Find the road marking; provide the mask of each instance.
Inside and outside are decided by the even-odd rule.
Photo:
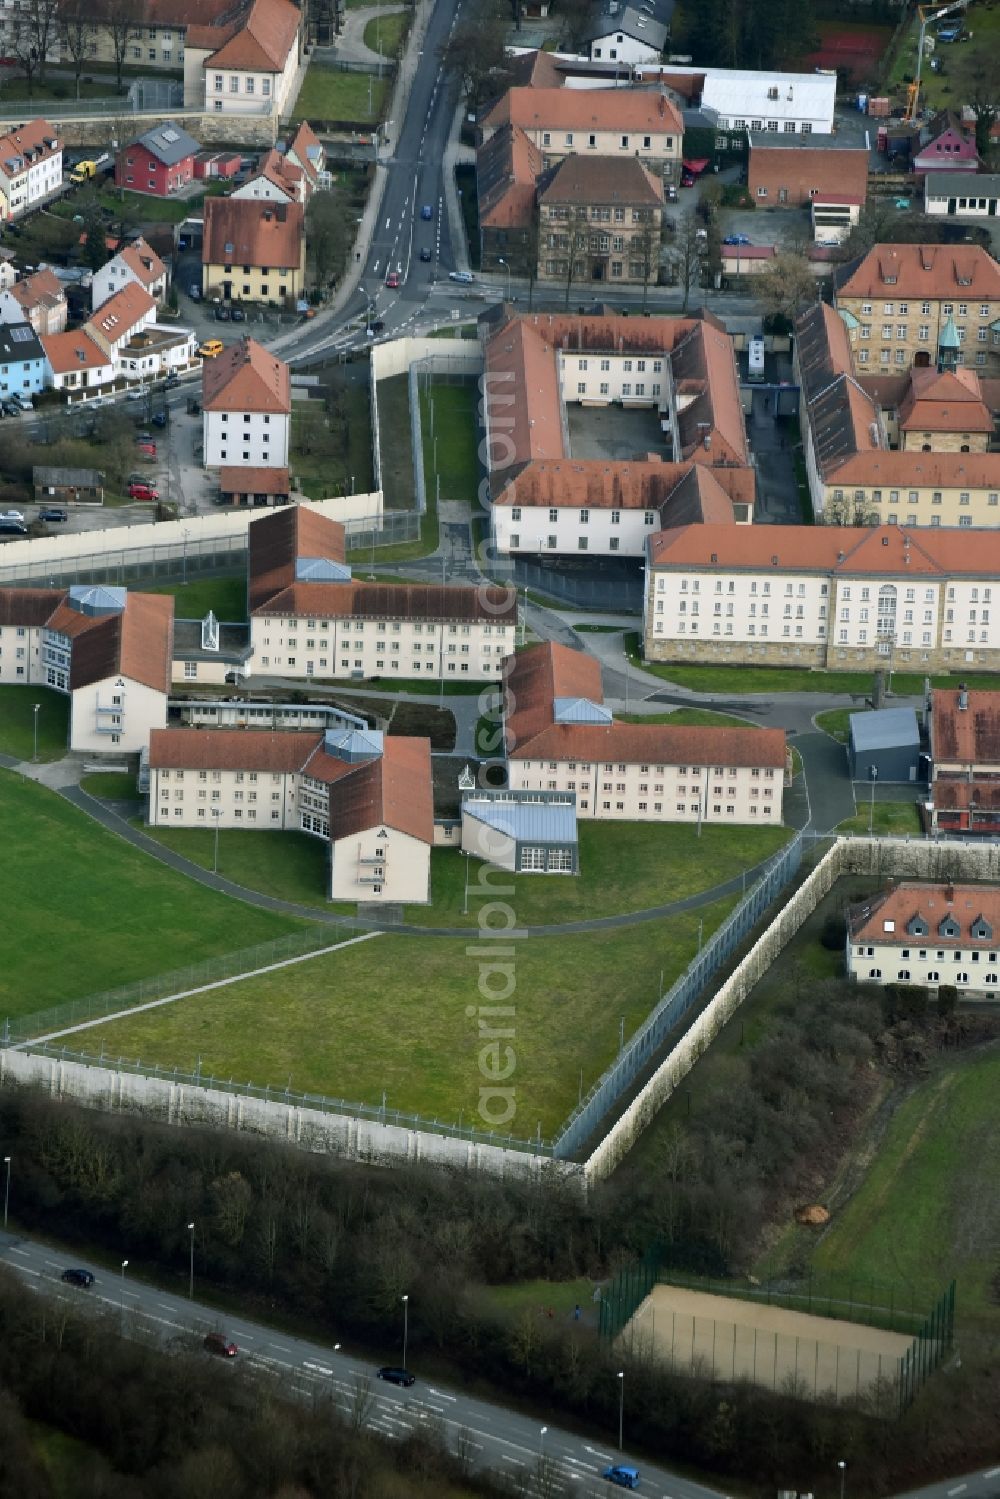
[[[29,1251],[12,1245],[10,1252],[28,1257]]]
[[[967,1484],[963,1483],[947,1491],[949,1499],[953,1499],[953,1496],[957,1495],[965,1491]]]
[[[20,1273],[25,1273],[33,1276],[40,1277],[41,1272],[35,1269],[33,1269],[27,1266],[23,1266],[19,1268]]]
[[[520,1459],[505,1453],[501,1453],[501,1461],[507,1462],[517,1466],[524,1466],[524,1462]]]
[[[161,1303],[157,1303],[160,1309],[172,1312],[175,1310],[174,1306],[171,1304]]]
[[[288,1353],[291,1353],[291,1349],[285,1345],[280,1345],[272,1340],[269,1346],[276,1348],[280,1351]]]
[[[326,1376],[332,1375],[334,1371],[330,1368],[310,1361],[304,1361],[303,1366],[306,1370]]]
[[[982,1477],[986,1479],[991,1479],[999,1475],[1000,1475],[1000,1467],[996,1467],[983,1473]]]

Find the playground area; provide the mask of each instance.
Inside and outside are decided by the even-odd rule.
[[[814,68],[836,69],[851,86],[872,86],[876,81],[879,63],[892,35],[891,27],[873,24],[827,23],[820,22],[817,28],[820,39],[820,47],[805,57],[804,64]]]
[[[658,1356],[678,1370],[729,1381],[744,1380],[772,1389],[793,1390],[804,1398],[834,1402],[885,1391],[889,1398],[899,1376],[900,1364],[912,1344],[913,1337],[881,1328],[658,1283],[644,1300],[620,1336],[633,1353]]]

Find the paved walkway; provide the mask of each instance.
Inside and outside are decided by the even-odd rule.
[[[370,21],[404,11],[407,7],[400,4],[388,4],[384,6],[370,6],[345,11],[342,32],[335,42],[328,47],[317,48],[314,54],[317,60],[331,59],[340,62],[355,62],[376,64],[393,60],[390,55],[379,52],[367,46],[364,41],[365,29]]]

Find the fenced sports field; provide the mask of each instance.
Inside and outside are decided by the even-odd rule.
[[[871,1395],[877,1406],[890,1389],[894,1409],[900,1364],[912,1344],[912,1336],[867,1325],[661,1283],[654,1286],[620,1336],[632,1355],[656,1357],[682,1372],[723,1380],[745,1380],[775,1390],[793,1390],[806,1399],[840,1401]]]

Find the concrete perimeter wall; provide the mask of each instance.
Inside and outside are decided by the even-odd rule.
[[[375,381],[406,373],[414,363],[430,360],[435,362],[427,367],[432,373],[477,375],[483,370],[483,352],[478,340],[466,339],[444,339],[424,337],[404,337],[375,345],[371,352],[372,375]]]
[[[526,1152],[405,1127],[271,1101],[224,1090],[175,1083],[168,1080],[11,1049],[0,1050],[0,1086],[18,1084],[42,1088],[54,1098],[67,1099],[106,1111],[139,1114],[177,1125],[204,1125],[236,1129],[313,1152],[334,1154],[366,1163],[393,1166],[421,1162],[501,1177],[543,1177],[555,1174],[561,1181],[582,1181],[582,1167]]]
[[[94,145],[107,149],[109,140],[115,136],[124,121],[132,139],[155,125],[167,122],[180,125],[205,147],[229,145],[270,147],[276,142],[280,121],[276,114],[245,115],[191,111],[132,112],[123,98],[123,113],[115,115],[81,115],[76,118],[59,115],[50,120],[63,142],[71,148]],[[33,110],[27,100],[19,113],[0,121],[0,132],[8,132],[32,116]]]

